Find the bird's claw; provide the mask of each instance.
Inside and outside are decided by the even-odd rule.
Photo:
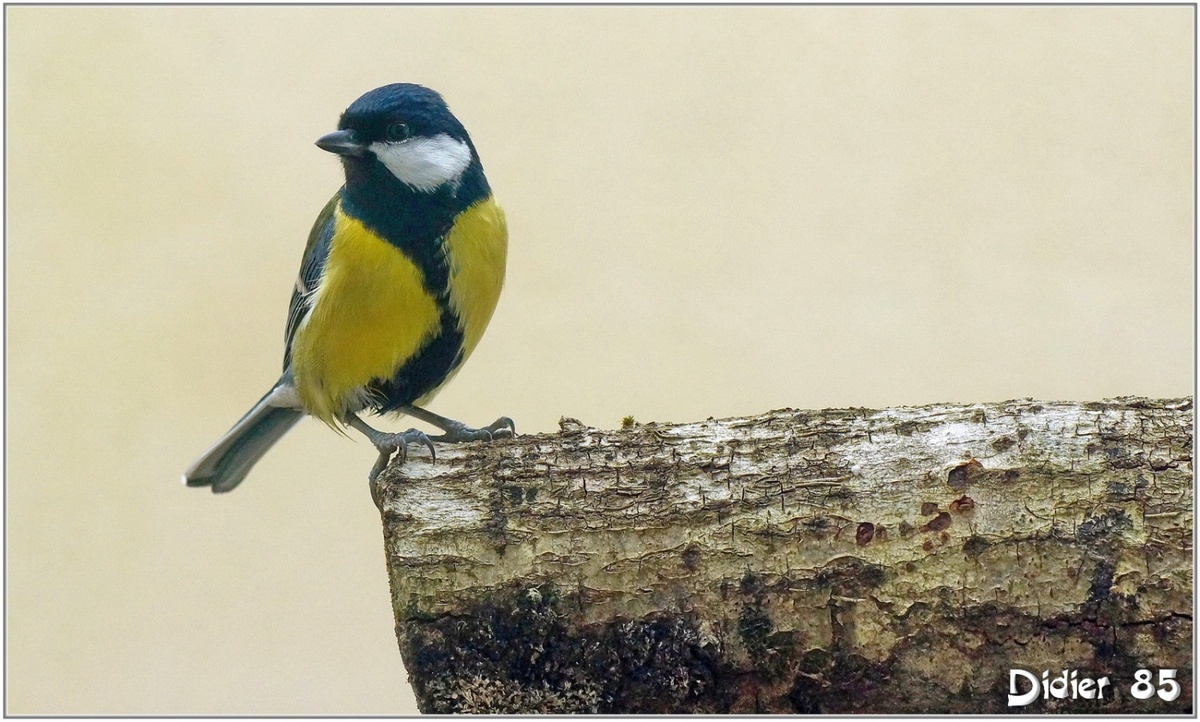
[[[515,423],[510,417],[502,416],[487,427],[492,433],[494,438],[500,439],[505,438],[514,438],[516,435]]]
[[[490,441],[497,439],[513,438],[515,434],[515,424],[510,417],[501,417],[488,426],[477,428],[472,428],[460,423],[445,430],[443,434],[432,438],[437,441],[448,443],[462,443],[476,441]]]
[[[428,435],[414,428],[399,434],[383,434],[373,442],[379,452],[379,456],[369,475],[369,480],[373,483],[382,471],[386,469],[394,455],[399,457],[401,464],[407,460],[408,445],[412,443],[419,443],[429,449],[432,459],[436,461],[436,450],[432,441]]]

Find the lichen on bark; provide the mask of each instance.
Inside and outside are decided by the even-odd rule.
[[[1025,712],[1185,712],[1191,710],[1192,484],[1192,401],[1125,398],[1085,404],[1024,401],[885,409],[777,410],[753,417],[603,431],[564,418],[559,433],[440,449],[435,464],[414,454],[379,480],[386,551],[400,647],[421,709],[426,712],[1005,712],[1009,668],[1110,677],[1113,687],[1104,700],[1036,700]],[[1136,670],[1175,667],[1184,692],[1173,702],[1133,699],[1128,692]]]

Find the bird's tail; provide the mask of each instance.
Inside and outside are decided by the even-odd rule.
[[[211,486],[214,493],[228,492],[240,484],[252,467],[302,416],[303,412],[296,407],[294,388],[282,381],[269,392],[220,439],[184,472],[183,481],[189,486]]]

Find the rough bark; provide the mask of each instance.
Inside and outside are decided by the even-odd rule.
[[[779,410],[752,417],[601,431],[564,418],[560,433],[441,449],[435,464],[419,452],[381,476],[382,517],[398,640],[420,708],[425,712],[728,712],[915,713],[1020,712],[1189,713],[1192,709],[1192,400],[1124,398],[1092,403],[1011,402],[888,409]],[[1010,668],[1110,679],[1103,700],[1041,698],[1021,709],[1007,707]],[[1139,670],[1175,669],[1183,692],[1173,701],[1135,699],[1129,692]]]

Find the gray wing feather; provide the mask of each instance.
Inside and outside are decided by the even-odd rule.
[[[285,374],[290,366],[292,344],[297,330],[310,307],[328,256],[334,228],[334,211],[338,203],[341,191],[339,190],[326,205],[318,216],[309,235],[296,284],[290,300],[285,337],[285,353],[283,367]]]

